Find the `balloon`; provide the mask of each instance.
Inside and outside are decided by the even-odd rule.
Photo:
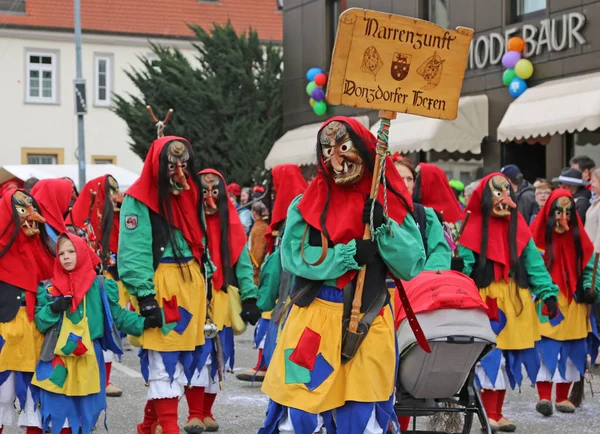
[[[306,87],[306,92],[310,97],[311,95],[313,90],[319,87],[317,85],[314,81],[312,81],[308,83]]]
[[[314,81],[318,86],[323,87],[327,82],[328,77],[327,76],[325,73],[319,73],[314,77]]]
[[[520,37],[512,37],[508,40],[507,45],[507,50],[512,51],[521,52],[525,49],[525,44],[524,40]]]
[[[526,81],[518,77],[517,77],[513,79],[513,80],[510,84],[508,89],[511,96],[515,98],[518,98],[522,93],[526,91],[527,87]]]
[[[309,101],[310,106],[314,108],[315,105],[317,101],[315,101],[312,97]]]
[[[327,110],[327,104],[323,101],[320,101],[316,102],[313,108],[313,110],[315,114],[320,116],[325,114]]]
[[[307,71],[306,76],[307,80],[310,82],[314,81],[315,78],[317,74],[323,73],[323,70],[315,67],[316,68],[311,68]]]
[[[513,80],[513,79],[517,77],[517,73],[516,75],[514,68],[509,68],[504,71],[502,78],[503,82],[505,86],[509,86]]]
[[[506,68],[514,68],[515,64],[521,59],[521,53],[516,51],[508,51],[503,55],[502,60],[502,65]]]
[[[325,95],[325,93],[323,89],[319,87],[316,87],[311,93],[311,97],[316,101],[320,101],[324,99]]]
[[[534,72],[534,68],[531,62],[527,59],[520,59],[516,64],[514,68],[516,75],[520,78],[525,80],[530,78]]]

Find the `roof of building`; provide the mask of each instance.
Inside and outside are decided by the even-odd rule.
[[[241,32],[251,28],[257,31],[259,38],[264,41],[282,42],[283,36],[283,25],[282,12],[278,11],[277,0],[88,0],[82,0],[81,5],[82,28],[84,32],[110,33],[175,37],[192,37],[193,33],[186,24],[197,24],[208,30],[212,28],[213,23],[225,24],[230,20],[235,29]],[[74,28],[74,0],[25,0],[26,14],[0,12],[0,26],[69,30]]]

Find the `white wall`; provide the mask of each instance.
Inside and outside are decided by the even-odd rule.
[[[64,164],[76,163],[77,135],[77,117],[75,113],[74,81],[76,73],[74,37],[72,33],[27,31],[23,30],[0,29],[0,164],[21,164],[21,148],[64,148]],[[143,161],[128,148],[129,139],[126,123],[108,108],[94,106],[94,53],[109,54],[113,56],[112,92],[122,95],[126,92],[137,94],[136,89],[123,70],[141,66],[137,56],[151,53],[148,40],[143,38],[123,37],[99,35],[84,35],[82,52],[83,74],[86,84],[88,112],[85,116],[86,163],[92,163],[92,155],[115,155],[119,166],[139,173]],[[35,104],[25,102],[27,77],[26,49],[54,50],[58,55],[58,104]],[[177,46],[193,63],[196,50],[186,41],[152,40],[163,44]],[[154,128],[149,118],[148,128]]]

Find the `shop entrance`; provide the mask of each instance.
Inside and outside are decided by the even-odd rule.
[[[525,179],[532,183],[538,178],[546,178],[546,146],[538,143],[532,144],[523,143],[521,144],[511,142],[502,145],[502,166],[509,164],[514,164],[519,167]]]

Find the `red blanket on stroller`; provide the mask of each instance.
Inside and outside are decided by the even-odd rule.
[[[465,309],[480,308],[488,312],[488,307],[480,297],[478,289],[473,280],[461,273],[455,271],[448,270],[444,271],[424,271],[409,282],[403,282],[407,295],[415,314],[441,309]],[[396,289],[394,306],[395,320],[396,331],[401,322],[407,317]]]

